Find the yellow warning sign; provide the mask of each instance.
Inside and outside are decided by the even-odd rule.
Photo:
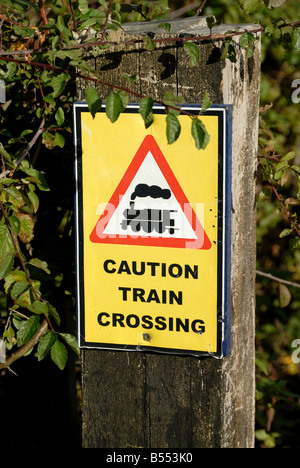
[[[137,105],[130,105],[113,125],[106,116],[105,109],[92,117],[85,102],[74,105],[76,146],[76,215],[77,239],[78,329],[80,347],[128,350],[151,351],[221,357],[229,352],[230,210],[230,109],[224,105],[209,109],[201,118],[210,136],[210,142],[205,150],[198,150],[191,134],[191,115],[180,115],[181,135],[175,144],[169,146],[165,133],[165,111],[158,106],[154,108],[154,124],[146,130]],[[192,106],[188,112],[198,114],[200,109]]]

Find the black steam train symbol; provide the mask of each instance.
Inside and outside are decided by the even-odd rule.
[[[157,185],[149,186],[146,184],[138,184],[131,196],[130,203],[130,208],[125,210],[123,214],[124,218],[121,224],[122,229],[125,231],[130,227],[136,233],[143,231],[148,234],[150,234],[155,231],[160,234],[167,232],[171,235],[174,235],[177,229],[175,227],[175,221],[172,217],[172,214],[176,212],[175,210],[157,209],[150,209],[146,208],[141,210],[135,209],[135,202],[136,198],[143,198],[150,197],[153,199],[162,199],[167,200],[171,198],[171,191],[167,189],[163,189]]]

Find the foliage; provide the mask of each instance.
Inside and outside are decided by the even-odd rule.
[[[299,47],[299,22],[294,23],[299,17],[299,2],[293,0],[281,1],[252,1],[240,2],[242,9],[238,10],[235,1],[221,0],[207,3],[206,14],[213,14],[229,23],[252,22],[261,25],[264,29],[262,36],[262,61],[261,112],[258,163],[257,199],[258,203],[257,218],[257,267],[260,272],[271,274],[276,279],[257,275],[257,354],[256,358],[257,370],[257,425],[256,438],[258,447],[299,447],[299,383],[300,371],[299,360],[293,359],[293,343],[300,337],[299,286],[300,281],[299,190],[299,167],[300,163],[299,140],[299,105],[292,101],[293,84],[299,77],[300,64]],[[240,41],[241,47],[252,47],[245,35]],[[228,58],[234,59],[234,52],[228,48]],[[290,284],[280,283],[287,280]]]
[[[35,2],[3,0],[0,5],[0,17],[1,25],[0,78],[6,85],[7,101],[1,105],[0,155],[1,159],[0,188],[0,278],[2,285],[1,335],[11,356],[0,367],[5,368],[36,347],[36,356],[39,362],[49,354],[60,369],[65,368],[67,357],[67,346],[80,353],[68,335],[57,331],[61,324],[61,314],[48,298],[53,294],[50,286],[58,275],[53,272],[45,260],[45,254],[36,235],[36,223],[40,216],[40,194],[50,190],[42,170],[45,150],[55,151],[65,148],[66,140],[70,141],[72,104],[75,94],[75,77],[79,76],[87,81],[102,81],[85,59],[86,50],[94,50],[96,55],[110,47],[110,32],[120,28],[123,20],[151,19],[162,18],[169,11],[167,2],[163,0],[157,2],[143,1],[136,4],[125,4],[118,1],[100,1],[92,5],[86,0],[72,1],[57,0],[53,2],[40,0]],[[179,98],[170,94],[166,98],[166,133],[169,144],[177,140],[181,131],[178,115],[180,111]],[[114,123],[128,104],[130,89],[122,89],[108,85],[112,89],[106,101],[106,115]],[[209,139],[205,127],[197,117],[193,117],[191,130],[197,148],[204,149]],[[153,98],[145,96],[140,99],[140,113],[147,129],[153,122],[152,108],[154,103]],[[101,100],[93,86],[87,86],[86,97],[91,113],[94,117],[102,104]],[[190,43],[185,45],[193,66],[200,58],[198,47]],[[145,43],[146,49],[153,50],[155,45],[150,36]],[[97,45],[90,45],[91,37],[99,34],[101,39]],[[161,27],[168,31],[169,23],[162,23]],[[41,251],[42,259],[35,254],[35,249]],[[126,77],[129,82],[134,81],[134,77]],[[70,222],[63,218],[62,223]],[[41,329],[44,333],[39,337]]]
[[[52,0],[1,0],[0,5],[0,79],[6,84],[7,102],[0,105],[0,334],[9,354],[6,365],[0,364],[0,369],[34,350],[38,362],[49,356],[60,369],[65,369],[69,350],[79,353],[73,334],[60,332],[60,327],[73,328],[66,316],[66,309],[74,313],[75,294],[70,264],[74,265],[72,246],[74,241],[70,172],[72,168],[72,104],[74,99],[76,77],[86,81],[86,97],[92,116],[98,111],[102,104],[94,83],[103,83],[99,74],[86,59],[87,50],[96,57],[116,45],[111,39],[111,33],[121,28],[123,22],[159,19],[167,36],[170,30],[167,15],[170,10],[189,5],[190,1]],[[260,276],[257,282],[257,422],[257,439],[259,447],[296,446],[297,421],[285,422],[291,413],[299,415],[299,366],[292,361],[291,343],[300,337],[299,289],[300,273],[300,243],[299,208],[300,196],[299,107],[291,101],[293,83],[300,78],[300,37],[298,0],[206,0],[198,11],[208,15],[207,24],[213,39],[214,28],[221,21],[227,23],[252,22],[263,32],[262,55],[261,117],[258,166],[258,270],[281,277],[276,282]],[[139,102],[139,111],[146,128],[152,125],[154,98],[132,92],[130,86],[137,77],[124,75],[127,89],[105,83],[111,89],[106,104],[107,117],[114,123],[133,95]],[[256,32],[229,32],[223,36],[223,60],[236,61],[238,48],[244,48],[249,59],[253,56]],[[178,117],[182,101],[180,97],[168,94],[162,103],[166,110],[166,133],[169,145],[178,139],[181,131]],[[199,150],[204,149],[210,140],[200,116],[191,118],[191,133]],[[182,39],[192,68],[199,62],[200,54],[197,43]],[[150,51],[156,48],[156,40],[146,36],[143,46]],[[206,94],[203,99],[203,111],[212,104]],[[197,13],[194,6],[189,14]]]

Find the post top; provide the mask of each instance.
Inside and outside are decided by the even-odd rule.
[[[137,36],[146,35],[150,33],[157,35],[174,35],[187,34],[193,36],[206,36],[210,35],[211,31],[208,27],[206,21],[207,17],[191,17],[187,18],[183,18],[170,20],[157,20],[149,22],[145,21],[141,22],[129,23],[124,24],[123,27],[126,34]],[[259,27],[258,25],[245,23],[246,24],[223,24],[213,28],[213,34],[218,34],[222,35],[229,31],[237,30],[238,31],[242,30],[247,31],[255,29]],[[159,26],[165,23],[170,24],[170,32],[166,32],[165,28]]]

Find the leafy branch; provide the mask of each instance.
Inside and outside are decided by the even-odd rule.
[[[168,143],[172,144],[179,138],[181,131],[179,115],[183,113],[191,116],[191,133],[198,149],[205,149],[209,141],[209,136],[201,120],[201,115],[195,117],[184,110],[182,98],[169,94],[161,102],[125,86],[115,85],[104,80],[87,61],[91,58],[132,45],[138,44],[150,51],[162,44],[180,44],[190,60],[190,67],[196,67],[200,59],[199,44],[205,41],[222,41],[223,47],[221,59],[236,62],[239,49],[244,49],[248,58],[253,56],[258,33],[262,32],[281,43],[300,49],[299,21],[289,22],[281,18],[274,20],[271,26],[260,25],[250,30],[229,31],[221,34],[214,28],[218,23],[214,17],[207,18],[208,33],[203,36],[174,37],[168,34],[172,26],[166,22],[162,24],[166,32],[163,36],[134,39],[111,40],[111,31],[121,31],[123,18],[133,14],[136,19],[155,19],[164,15],[167,11],[164,1],[131,4],[110,0],[99,0],[97,6],[91,8],[87,0],[65,1],[58,13],[46,0],[37,0],[31,3],[32,9],[27,10],[25,3],[2,0],[0,7],[0,78],[6,82],[9,96],[8,102],[0,110],[0,150],[1,162],[0,185],[0,278],[4,285],[3,290],[8,303],[13,302],[13,311],[9,316],[3,335],[8,351],[20,347],[12,356],[20,356],[32,344],[37,347],[37,356],[39,361],[49,354],[60,369],[65,366],[67,353],[63,341],[77,351],[73,337],[54,331],[52,322],[59,328],[61,319],[57,311],[40,291],[46,283],[39,280],[40,275],[51,276],[47,263],[31,256],[31,243],[34,239],[36,218],[39,207],[39,191],[48,191],[49,188],[42,172],[36,169],[36,162],[42,147],[51,150],[65,148],[65,139],[71,132],[70,116],[74,97],[74,83],[77,78],[91,85],[86,89],[86,98],[93,117],[102,104],[95,85],[102,85],[111,91],[106,102],[106,113],[111,122],[115,122],[125,108],[130,96],[139,102],[139,111],[146,128],[150,127],[153,121],[152,109],[155,101],[166,108],[166,132]],[[279,192],[290,176],[297,177],[297,169],[277,153],[272,152],[265,143],[259,163],[264,176],[264,192],[268,188],[275,195],[283,213],[290,223],[290,228],[281,235],[292,236],[295,248],[297,244],[294,235],[300,236],[297,216],[287,208],[287,202]],[[248,14],[255,12],[261,2],[246,0],[240,0],[236,3]],[[208,109],[212,103],[205,93],[202,104],[203,110]],[[202,0],[195,14],[200,15],[207,5],[207,0]],[[46,320],[47,327],[42,335],[38,334]],[[21,130],[19,134],[15,123],[16,113]],[[276,3],[269,0],[264,3],[272,8]],[[70,214],[66,214],[62,224],[67,223]],[[126,77],[127,81],[132,82],[137,77]],[[36,153],[31,159],[33,147]]]

